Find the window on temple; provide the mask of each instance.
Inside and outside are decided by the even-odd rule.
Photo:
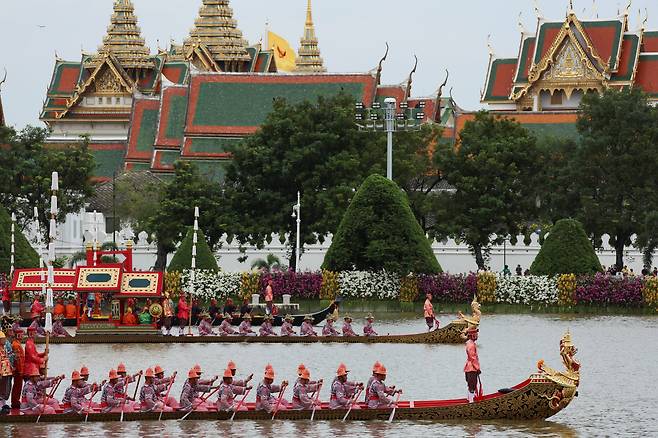
[[[560,91],[555,91],[551,96],[551,105],[562,105],[563,103],[563,93],[560,89]]]

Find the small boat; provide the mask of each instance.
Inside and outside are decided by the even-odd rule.
[[[70,337],[50,337],[50,344],[137,344],[144,343],[167,344],[217,344],[242,343],[293,344],[330,344],[334,343],[351,344],[454,344],[463,343],[462,334],[469,324],[463,320],[456,320],[443,327],[429,332],[414,334],[346,337],[340,336],[319,336],[315,337],[303,336],[228,336],[164,336],[160,334],[136,334],[130,333],[102,334],[80,334]],[[37,338],[37,342],[42,342],[44,338]]]
[[[553,416],[568,406],[578,394],[580,364],[573,357],[577,351],[570,340],[568,332],[560,343],[560,352],[566,371],[557,371],[545,366],[543,360],[538,362],[538,369],[525,381],[513,387],[499,390],[498,392],[478,397],[471,404],[465,399],[409,401],[400,401],[395,409],[394,419],[410,421],[475,420],[543,420]],[[347,419],[353,421],[384,421],[390,419],[393,409],[369,409],[360,402],[359,409],[351,410]],[[238,411],[235,416],[235,420],[271,420],[272,414],[255,410],[254,403],[246,403],[248,411]],[[232,412],[211,410],[202,412],[193,412],[186,418],[190,420],[230,420]],[[60,413],[40,416],[39,422],[73,423],[85,421],[85,415],[67,414]],[[334,421],[343,419],[347,412],[343,409],[331,410],[325,402],[321,409],[315,411],[314,419],[325,421]],[[311,417],[311,410],[280,410],[277,414],[277,420],[290,421],[308,421]],[[33,423],[37,421],[37,415],[22,415],[14,409],[8,415],[0,416],[0,423]],[[126,413],[123,417],[125,421],[156,421],[160,416],[159,411],[149,413]],[[103,413],[96,412],[88,414],[88,421],[99,422],[120,421],[121,413]],[[187,414],[184,412],[164,412],[161,420],[180,420]]]

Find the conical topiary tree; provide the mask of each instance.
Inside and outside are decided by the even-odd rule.
[[[191,268],[193,238],[194,230],[190,227],[184,239],[181,243],[177,250],[168,267],[169,272],[177,271],[182,272]],[[196,269],[218,271],[219,267],[213,253],[208,244],[202,231],[198,230],[197,241]]]
[[[15,226],[15,268],[39,268],[39,256],[25,237],[17,225]],[[9,274],[10,268],[11,238],[11,216],[4,207],[0,206],[0,273],[4,273]]]
[[[552,227],[530,269],[533,275],[585,274],[592,274],[603,270],[592,245],[587,236],[581,223],[573,219],[561,219]]]
[[[350,270],[366,270],[371,271],[384,270],[405,275],[409,273],[441,273],[441,267],[433,253],[428,239],[424,234],[411,209],[406,194],[394,183],[379,175],[372,175],[366,179],[356,194],[345,214],[334,237],[331,245],[324,259],[323,268],[333,271]]]

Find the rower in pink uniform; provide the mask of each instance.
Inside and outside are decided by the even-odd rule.
[[[313,337],[317,336],[317,332],[314,330],[312,322],[313,322],[313,318],[309,315],[306,315],[300,329],[300,336],[313,336]]]
[[[470,327],[466,333],[467,340],[466,343],[466,350],[467,360],[464,368],[465,376],[468,388],[468,393],[467,398],[469,403],[473,403],[475,399],[478,386],[479,375],[481,374],[481,370],[478,355],[476,342],[478,338],[479,330],[475,327]]]

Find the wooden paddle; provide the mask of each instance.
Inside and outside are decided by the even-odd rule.
[[[363,386],[355,395],[352,399],[352,401],[350,405],[350,407],[345,415],[341,421],[345,422],[352,410],[355,405],[356,405],[357,401],[364,389]]]
[[[44,401],[42,407],[42,409],[37,418],[36,423],[39,423],[42,414],[45,410],[46,405],[48,400],[53,397],[54,393],[55,393],[59,386],[59,385],[64,378],[63,374],[62,376],[57,377],[57,383],[53,385],[53,387],[50,392],[49,394],[44,396]]]
[[[314,401],[312,413],[311,417],[311,421],[315,420],[314,419],[314,417],[319,401],[320,394],[323,384],[323,383],[321,380],[316,391],[316,396]]]
[[[88,420],[88,417],[91,410],[92,403],[93,399],[97,393],[101,391],[102,387],[103,388],[107,381],[103,380],[101,384],[97,388],[91,395],[89,401],[86,414],[85,417],[85,424]]]
[[[162,416],[165,408],[167,399],[168,399],[171,389],[172,388],[176,378],[177,372],[174,372],[169,387],[163,400],[163,405],[159,415],[158,421],[161,421]]]
[[[274,420],[277,413],[279,409],[281,401],[283,397],[285,391],[287,387],[287,384],[283,384],[281,389],[279,395],[275,409],[273,413],[272,420]]]
[[[248,388],[250,389],[247,389],[243,397],[236,407],[235,408],[232,415],[230,419],[231,423],[233,421],[237,412],[242,406],[245,400],[250,392],[252,388]]]
[[[210,392],[206,395],[206,397],[201,398],[201,399],[196,405],[192,406],[192,409],[184,415],[181,419],[182,422],[184,420],[202,404],[207,400],[219,390],[221,386],[217,386]]]
[[[126,384],[124,396],[121,408],[120,422],[123,422],[124,416],[124,410],[126,402],[128,398],[127,392],[129,385],[131,382],[126,383]],[[142,374],[142,373],[141,369],[139,373],[139,378],[137,381],[137,386],[135,390],[135,396],[133,397],[133,401],[136,396],[137,391]]]
[[[479,382],[478,389],[478,394],[477,398],[481,399],[483,397],[484,393],[481,380],[480,378],[480,374],[478,374],[478,384]]]
[[[398,390],[398,394],[392,411],[389,417],[388,422],[391,423],[393,422],[395,416],[396,410],[398,406],[399,401],[402,391],[400,390]]]

